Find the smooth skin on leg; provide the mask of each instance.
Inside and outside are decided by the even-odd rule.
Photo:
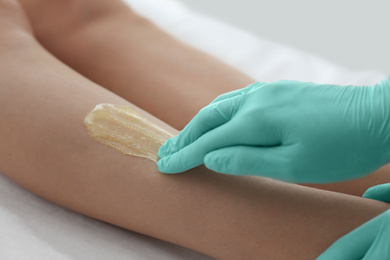
[[[157,117],[180,130],[201,108],[209,103],[217,96],[227,91],[234,90],[254,82],[255,80],[215,59],[180,42],[161,30],[156,26],[146,19],[133,12],[126,4],[119,0],[85,0],[81,1],[71,0],[21,0],[32,21],[37,38],[47,49],[64,62],[88,78],[142,108]]]
[[[210,172],[201,167],[179,176],[171,176],[158,173],[155,162],[150,160],[126,155],[91,138],[83,122],[86,115],[99,103],[111,103],[121,105],[131,105],[128,101],[100,87],[76,73],[53,57],[39,45],[29,33],[27,23],[15,1],[0,0],[0,10],[8,15],[0,16],[0,70],[3,75],[0,79],[0,117],[2,124],[0,131],[0,170],[16,182],[35,193],[62,206],[103,221],[190,248],[219,259],[314,259],[339,237],[389,208],[388,204],[356,197],[258,178],[228,176]],[[137,110],[160,127],[174,134],[175,130],[141,110]]]
[[[184,45],[129,9],[121,0],[86,0],[82,1],[74,0],[20,0],[27,12],[32,22],[35,33],[41,43],[56,56],[87,77],[135,104],[173,126],[180,129],[203,107],[220,94],[243,87],[255,81],[244,74],[204,54]],[[369,176],[362,179],[332,184],[318,185],[307,185],[312,187],[360,196],[370,187],[378,184],[390,182],[390,165],[386,165]]]

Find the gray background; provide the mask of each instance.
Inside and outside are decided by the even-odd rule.
[[[305,50],[352,69],[373,69],[390,74],[390,0],[384,0],[301,0],[179,0],[183,3],[202,13],[207,14],[252,32],[266,39],[283,43],[301,50]]]

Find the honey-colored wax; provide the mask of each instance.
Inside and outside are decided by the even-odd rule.
[[[160,146],[173,136],[169,133],[152,122],[136,111],[136,109],[130,106],[124,106],[109,104],[99,104],[86,116],[84,123],[88,130],[90,136],[94,139],[104,144],[112,147],[127,155],[129,155],[146,158],[155,162],[157,162],[159,158],[157,154]]]

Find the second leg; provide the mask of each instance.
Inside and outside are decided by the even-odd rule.
[[[113,0],[56,1],[46,0],[21,0],[32,21],[36,35],[43,45],[57,57],[85,76],[126,99],[180,130],[203,107],[213,100],[217,96],[223,93],[247,86],[255,81],[237,70],[203,53],[180,42],[164,32],[148,20],[135,13],[123,1]],[[54,18],[63,22],[54,29],[47,26]],[[51,15],[43,16],[39,6],[47,5]],[[50,1],[51,5],[45,3]]]

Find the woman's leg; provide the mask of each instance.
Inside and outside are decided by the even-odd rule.
[[[362,196],[367,189],[373,186],[385,183],[390,183],[390,164],[388,164],[366,177],[354,180],[346,181],[338,183],[324,184],[311,184],[305,186],[321,189],[338,192],[345,193],[357,196]]]
[[[105,102],[123,105],[131,105],[127,101],[93,83],[74,72],[50,55],[30,36],[25,26],[20,26],[18,17],[20,10],[13,0],[0,0],[0,11],[8,15],[0,17],[0,103],[0,170],[13,180],[35,193],[62,206],[103,221],[187,247],[220,259],[314,259],[335,240],[388,208],[388,204],[356,197],[258,178],[230,176],[212,173],[203,168],[198,168],[186,173],[172,176],[158,173],[154,162],[141,158],[125,155],[92,139],[83,124],[84,117],[97,104]],[[160,126],[174,133],[172,128],[155,119]]]
[[[213,58],[183,44],[167,34],[145,19],[134,13],[126,4],[119,0],[85,0],[81,1],[69,0],[21,0],[33,22],[36,35],[45,47],[57,57],[85,76],[142,108],[157,117],[175,127],[181,129],[200,109],[222,93],[244,87],[255,81],[251,78]],[[52,26],[52,20],[60,21],[56,26]],[[42,8],[47,8],[47,12],[42,12]]]
[[[182,128],[199,109],[208,103],[219,94],[243,87],[254,80],[206,55],[184,45],[166,34],[149,22],[131,11],[125,4],[118,0],[86,0],[82,1],[72,0],[20,0],[32,19],[36,34],[45,47],[72,67],[91,79],[139,106],[177,128]],[[390,182],[390,164],[367,177],[362,179],[334,184],[320,185],[309,185],[317,188],[361,196],[367,188],[382,183]]]

